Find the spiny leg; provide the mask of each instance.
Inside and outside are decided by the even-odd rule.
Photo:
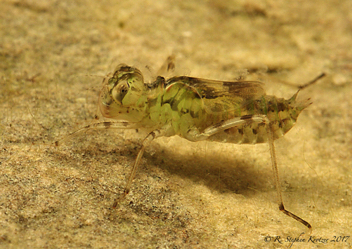
[[[267,117],[264,115],[246,115],[239,117],[230,119],[209,127],[205,129],[204,133],[206,133],[210,136],[215,134],[221,131],[234,127],[246,124],[246,123],[250,123],[254,122],[259,123],[267,123],[268,121]]]
[[[240,126],[249,123],[253,122],[262,123],[266,124],[268,140],[272,162],[272,167],[274,175],[277,192],[278,203],[279,205],[279,210],[288,216],[298,221],[307,227],[311,233],[312,228],[310,224],[306,221],[289,211],[285,209],[282,198],[280,181],[278,171],[275,152],[274,141],[274,134],[272,124],[269,120],[265,115],[245,115],[245,116],[234,118],[217,124],[209,127],[205,129],[203,133],[197,133],[197,130],[190,130],[188,136],[190,137],[186,139],[193,141],[198,141],[207,139],[210,136],[215,134],[219,132],[230,128]]]
[[[309,223],[298,216],[289,211],[285,209],[282,198],[282,194],[280,182],[277,165],[276,158],[274,143],[274,135],[271,122],[267,126],[268,141],[270,149],[271,158],[272,164],[272,168],[275,180],[276,187],[277,193],[277,199],[279,206],[279,210],[281,211],[288,216],[296,220],[304,225],[309,228],[309,232],[310,234],[312,230],[312,226]]]
[[[205,129],[203,133],[198,133],[200,132],[196,129],[190,129],[186,135],[185,138],[191,141],[200,141],[205,140],[211,136],[222,131],[235,127],[236,127],[253,122],[260,123],[270,123],[265,115],[243,115],[245,116],[233,118],[216,124],[209,127]]]
[[[136,158],[133,165],[131,172],[124,190],[122,195],[114,201],[113,208],[116,208],[118,204],[121,200],[125,198],[126,195],[130,192],[130,188],[133,180],[135,176],[138,166],[145,150],[145,149],[155,138],[160,136],[161,135],[161,131],[159,130],[155,130],[147,135],[145,139],[143,140],[141,149],[140,149]]]

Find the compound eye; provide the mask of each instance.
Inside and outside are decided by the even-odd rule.
[[[119,84],[114,87],[111,94],[115,101],[116,101],[120,104],[122,104],[122,101],[125,96],[128,92],[128,88],[129,90],[127,83],[121,83],[123,84]]]

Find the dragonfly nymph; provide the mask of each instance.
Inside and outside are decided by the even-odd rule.
[[[100,111],[104,117],[116,120],[109,122],[102,122],[89,125],[75,132],[90,129],[104,129],[108,128],[123,129],[144,129],[149,133],[143,140],[141,148],[133,165],[132,170],[122,196],[115,201],[113,207],[117,206],[118,202],[128,194],[142,156],[146,147],[156,138],[163,136],[169,137],[177,135],[191,141],[200,141],[204,140],[240,144],[252,144],[268,142],[270,149],[273,171],[275,180],[280,211],[295,219],[310,229],[311,225],[301,218],[285,209],[282,199],[280,182],[278,173],[275,153],[274,140],[279,138],[289,131],[294,125],[301,111],[311,104],[310,100],[295,101],[299,90],[288,100],[267,95],[263,88],[263,83],[256,81],[217,81],[185,76],[172,77],[168,79],[158,76],[153,83],[145,83],[141,71],[136,68],[121,64],[116,69],[114,73],[104,80],[102,89],[99,98]],[[310,84],[323,76],[322,75],[308,84]]]

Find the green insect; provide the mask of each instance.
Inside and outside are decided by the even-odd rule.
[[[177,135],[193,142],[205,140],[228,143],[244,144],[269,143],[273,169],[276,185],[279,207],[280,211],[300,222],[311,230],[311,224],[284,208],[275,154],[274,141],[282,136],[293,127],[301,111],[311,104],[310,99],[297,103],[296,98],[299,91],[287,100],[273,96],[266,95],[261,82],[253,81],[219,81],[183,76],[174,77],[167,79],[159,75],[153,83],[145,83],[141,72],[136,68],[121,64],[110,77],[104,80],[102,89],[99,98],[100,111],[104,117],[118,120],[113,122],[102,122],[89,125],[75,132],[90,129],[106,129],[110,128],[121,129],[144,129],[149,133],[143,140],[141,148],[133,165],[127,184],[121,197],[114,202],[113,206],[116,207],[120,199],[124,198],[129,192],[139,164],[145,149],[155,138],[163,136],[168,137]],[[166,64],[167,69],[172,69],[174,65],[170,57]],[[325,75],[323,74],[300,88],[303,88],[313,83]]]

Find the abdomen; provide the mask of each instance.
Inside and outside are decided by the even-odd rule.
[[[271,124],[274,135],[274,139],[278,139],[290,130],[294,125],[298,116],[302,109],[295,107],[295,103],[291,103],[290,100],[278,99],[273,96],[265,96],[265,98],[251,101],[233,111],[233,113],[227,113],[227,119],[234,118],[239,118],[245,115],[247,121],[245,124],[239,125],[219,132],[209,137],[207,140],[212,141],[241,144],[254,144],[267,142],[267,124],[257,122],[247,117],[255,115],[265,115]],[[224,114],[215,115],[213,113],[209,116],[212,116],[213,120],[217,120],[218,123],[224,120]]]

